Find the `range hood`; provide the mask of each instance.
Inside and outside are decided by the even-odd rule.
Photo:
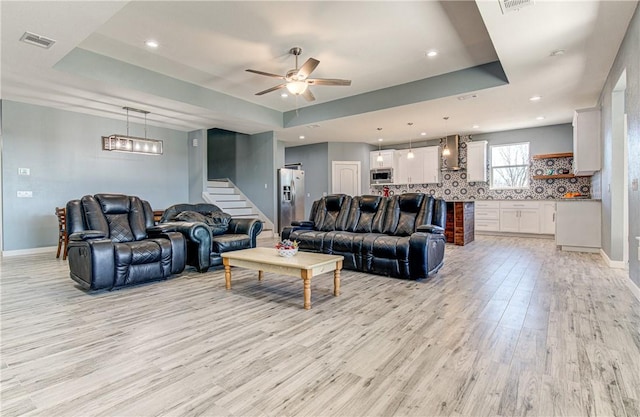
[[[443,139],[443,150],[448,149],[450,153],[448,156],[443,154],[442,159],[442,171],[456,171],[461,170],[459,159],[459,135],[450,135]]]

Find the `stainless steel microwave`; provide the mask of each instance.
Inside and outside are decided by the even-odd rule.
[[[393,168],[377,168],[375,169],[371,169],[370,174],[370,184],[393,184]]]

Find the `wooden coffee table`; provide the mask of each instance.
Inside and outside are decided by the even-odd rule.
[[[279,256],[276,249],[260,247],[256,248],[228,252],[221,254],[225,270],[226,290],[231,289],[231,266],[258,270],[258,279],[262,280],[264,271],[291,276],[301,277],[303,281],[304,309],[311,309],[311,296],[310,283],[313,276],[333,271],[334,275],[334,295],[338,296],[340,292],[340,272],[342,268],[343,256],[303,252],[299,251],[295,256],[288,258]]]

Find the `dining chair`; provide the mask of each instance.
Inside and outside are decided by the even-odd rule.
[[[66,214],[66,208],[62,207],[56,207],[55,212],[58,219],[58,230],[59,232],[57,249],[56,258],[59,258],[62,252],[63,258],[65,261],[67,257],[68,239],[67,229]]]

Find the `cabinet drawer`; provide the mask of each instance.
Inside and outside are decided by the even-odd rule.
[[[498,209],[500,203],[497,201],[488,201],[484,200],[486,201],[477,201],[475,202],[475,206],[476,210],[481,209]]]
[[[500,201],[500,209],[539,209],[539,202],[523,201]]]
[[[499,209],[495,208],[496,209],[480,209],[476,208],[475,213],[475,217],[476,221],[487,219],[499,220]]]
[[[480,220],[476,218],[475,223],[475,230],[480,231],[499,231],[499,220]]]

